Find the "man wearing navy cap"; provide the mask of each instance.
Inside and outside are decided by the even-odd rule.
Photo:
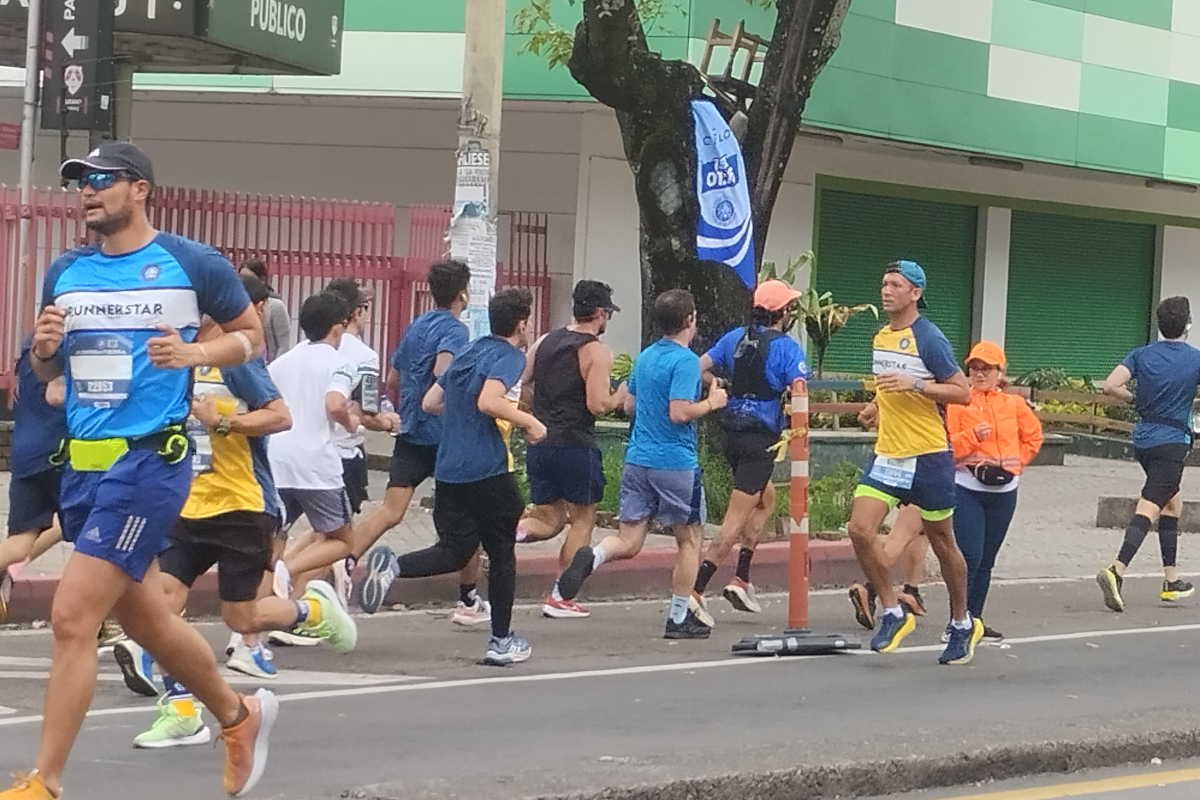
[[[228,367],[255,359],[262,347],[262,326],[234,268],[211,247],[154,229],[147,216],[147,201],[155,185],[152,161],[131,142],[110,142],[61,166],[61,177],[78,183],[87,227],[99,235],[99,243],[70,250],[48,266],[30,354],[34,371],[43,382],[65,377],[65,409],[69,439],[61,487],[60,514],[64,537],[76,545],[56,592],[52,612],[54,655],[47,687],[41,743],[34,770],[0,793],[0,800],[52,800],[61,794],[61,773],[95,691],[97,663],[96,632],[111,609],[130,637],[144,646],[164,668],[191,688],[222,726],[226,750],[225,791],[240,797],[261,777],[278,702],[268,691],[244,698],[225,684],[205,640],[168,607],[155,563],[187,497],[191,481],[191,445],[182,428],[190,410],[192,369],[199,366]],[[202,313],[216,321],[223,332],[203,344],[195,342]]]

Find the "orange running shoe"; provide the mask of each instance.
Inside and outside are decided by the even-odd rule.
[[[278,715],[279,703],[275,695],[261,688],[253,697],[241,697],[248,712],[247,717],[232,727],[223,729],[220,735],[226,746],[226,761],[223,784],[224,790],[233,797],[243,797],[254,788],[264,771],[268,755],[270,733]]]
[[[11,788],[0,792],[0,800],[59,800],[45,785],[36,769],[27,776],[16,775],[14,784]]]

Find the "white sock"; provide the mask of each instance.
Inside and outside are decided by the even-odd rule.
[[[952,620],[952,625],[955,629],[962,630],[969,630],[972,626],[972,620],[969,612],[964,620]]]
[[[606,553],[598,546],[594,548],[593,569],[594,570],[600,567],[605,561],[607,557]]]
[[[556,581],[552,589],[551,595],[552,599],[558,601],[562,601],[563,599],[560,592],[559,586],[557,580]]]
[[[884,614],[885,614],[900,618],[904,618],[904,609],[899,605],[892,607],[888,607],[884,609]]]
[[[688,598],[676,595],[672,595],[670,605],[669,618],[676,624],[681,624],[685,620],[688,608]]]

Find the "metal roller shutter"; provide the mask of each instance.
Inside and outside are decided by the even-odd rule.
[[[1013,210],[1012,218],[1005,346],[1013,376],[1038,367],[1058,367],[1075,377],[1103,378],[1132,348],[1145,344],[1150,334],[1156,230],[1152,225],[1108,221]]]
[[[835,302],[842,304],[872,303],[878,307],[883,266],[898,259],[914,260],[925,269],[929,282],[926,298],[930,307],[923,312],[945,333],[959,359],[965,355],[970,340],[978,209],[973,206],[826,190],[820,196],[816,269],[816,286],[820,292],[831,291]],[[825,372],[870,373],[870,337],[886,320],[877,321],[868,313],[857,315],[833,339],[826,357]],[[810,362],[815,364],[815,355],[810,355]]]

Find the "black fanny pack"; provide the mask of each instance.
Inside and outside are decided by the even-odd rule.
[[[1017,475],[996,464],[977,464],[967,468],[971,473],[981,484],[991,487],[1005,486],[1011,483]]]

